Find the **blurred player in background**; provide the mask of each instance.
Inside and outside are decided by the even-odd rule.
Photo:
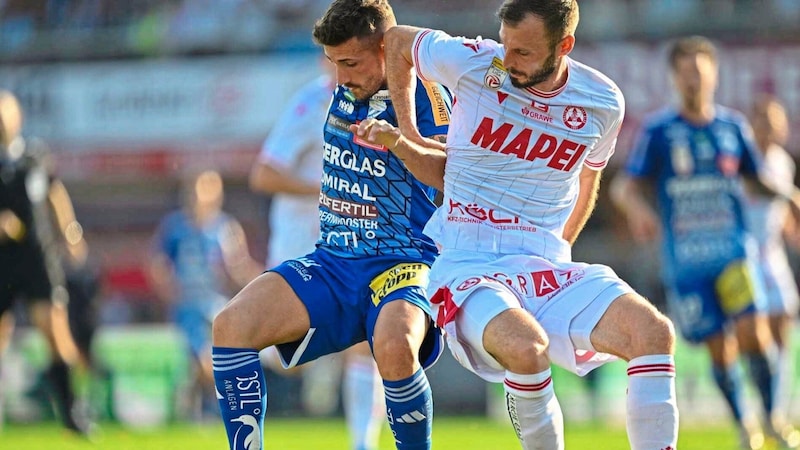
[[[394,109],[387,89],[382,34],[397,22],[387,0],[335,0],[314,27],[313,37],[336,67],[337,84],[324,126],[323,180],[319,198],[320,238],[315,251],[286,261],[264,273],[236,295],[214,321],[214,367],[220,406],[231,449],[260,448],[267,393],[258,353],[262,348],[276,344],[284,367],[293,367],[368,340],[383,381],[388,419],[398,450],[430,450],[433,413],[432,395],[424,369],[434,363],[440,353],[440,334],[428,318],[429,306],[426,295],[427,274],[436,252],[434,244],[422,234],[422,227],[434,210],[435,190],[419,182],[406,169],[402,161],[382,147],[365,142],[351,133],[349,126],[373,116],[394,121]],[[449,122],[449,94],[438,84],[418,84],[415,116],[421,135],[443,139]]]
[[[65,285],[69,300],[67,307],[69,328],[73,337],[80,366],[88,370],[93,379],[89,386],[90,392],[84,393],[84,402],[78,404],[84,408],[84,415],[90,414],[92,390],[100,389],[107,391],[101,395],[110,395],[110,373],[107,367],[93,355],[92,346],[98,327],[100,279],[99,271],[90,260],[89,247],[84,237],[83,227],[77,220],[71,199],[64,185],[55,176],[55,162],[49,152],[44,158],[45,164],[51,176],[51,197],[57,200],[52,203],[54,234],[57,238],[57,252],[64,275]]]
[[[786,198],[761,195],[751,193],[746,211],[747,222],[758,243],[760,256],[758,268],[764,279],[770,328],[778,349],[772,420],[779,429],[785,429],[791,395],[793,364],[790,348],[792,333],[798,312],[798,289],[786,252],[787,241],[796,249],[800,248],[800,229],[790,213]],[[784,107],[773,95],[762,95],[754,102],[750,116],[755,142],[763,157],[763,172],[783,191],[794,190],[795,170],[794,160],[783,147],[787,141],[789,133],[789,121]],[[800,440],[800,434],[794,438]]]
[[[444,188],[444,202],[424,228],[441,249],[430,273],[431,301],[437,324],[446,331],[448,344],[457,361],[487,381],[504,383],[509,415],[523,449],[564,449],[563,415],[552,385],[550,361],[580,376],[617,356],[628,362],[627,429],[632,450],[675,449],[678,433],[678,413],[675,396],[674,333],[671,322],[606,266],[572,262],[571,247],[594,209],[601,173],[613,153],[624,113],[624,98],[615,84],[603,74],[570,58],[579,17],[576,0],[506,0],[499,10],[501,44],[491,40],[453,37],[442,31],[400,26],[386,32],[387,74],[402,133],[383,121],[363,121],[358,127],[359,136],[388,146],[422,181]],[[456,100],[444,156],[415,133],[408,113],[413,102],[412,73],[423,79],[437,81],[451,89]]]
[[[10,339],[13,324],[12,307],[18,298],[26,302],[31,323],[42,332],[50,350],[50,365],[45,374],[58,415],[66,428],[81,434],[89,433],[88,425],[75,409],[75,398],[70,373],[70,365],[76,362],[78,355],[69,328],[66,305],[68,297],[59,260],[58,240],[75,241],[80,233],[76,222],[58,214],[66,208],[71,209],[71,203],[63,184],[49,173],[45,159],[49,150],[37,139],[26,139],[21,136],[23,113],[17,100],[9,91],[0,91],[0,312],[2,328],[0,339]],[[4,349],[8,342],[0,342],[0,349]]]
[[[250,175],[250,186],[253,191],[272,195],[267,268],[272,268],[291,258],[312,252],[320,236],[319,219],[319,200],[323,161],[323,127],[336,83],[333,63],[322,59],[324,74],[313,80],[296,94],[287,106],[286,112],[276,124],[265,142]],[[362,342],[351,347],[342,354],[332,354],[302,366],[302,397],[305,411],[318,415],[329,413],[336,407],[338,387],[343,370],[343,405],[352,442],[352,448],[356,450],[377,450],[380,429],[383,424],[384,410],[383,394],[379,376],[368,343]]]
[[[217,172],[208,170],[193,174],[184,180],[181,191],[181,208],[166,215],[159,225],[153,240],[153,254],[149,271],[157,294],[168,306],[169,316],[183,334],[192,356],[194,378],[189,399],[190,414],[196,419],[216,416],[211,357],[211,322],[228,300],[230,293],[243,286],[260,272],[260,264],[251,258],[243,229],[237,220],[222,210],[224,196],[223,181]]]
[[[788,427],[785,435],[769,419],[774,410],[775,371],[769,357],[775,349],[766,317],[765,293],[756,267],[758,260],[756,245],[746,226],[744,213],[747,208],[743,180],[762,195],[786,199],[796,218],[799,214],[797,190],[791,185],[780,185],[765,171],[749,126],[742,114],[713,103],[718,77],[717,48],[706,38],[694,36],[677,40],[669,49],[669,66],[680,103],[679,108],[669,108],[646,120],[624,170],[614,181],[611,194],[616,206],[625,214],[633,238],[640,243],[662,236],[662,266],[669,307],[685,339],[692,343],[704,343],[711,357],[713,377],[728,404],[739,428],[741,444],[744,448],[759,448],[765,437],[746,412],[743,398],[744,388],[737,362],[740,355],[745,360],[767,416],[763,427],[768,436],[787,446],[794,446],[795,433]],[[658,213],[652,208],[648,195],[655,193]]]

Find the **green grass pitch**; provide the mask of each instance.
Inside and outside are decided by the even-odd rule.
[[[204,425],[176,425],[145,431],[134,431],[110,424],[102,426],[93,442],[88,442],[66,432],[55,424],[7,425],[0,433],[0,449],[7,450],[164,450],[168,449],[225,450],[227,445],[222,424],[211,423]],[[433,450],[518,450],[520,447],[509,424],[494,422],[481,417],[450,417],[435,418]],[[264,450],[349,450],[346,431],[342,419],[274,419],[267,419]],[[567,424],[566,448],[570,450],[624,450],[629,448],[625,432],[621,426]],[[737,448],[734,430],[730,427],[685,424],[682,428],[678,450],[732,450]],[[382,432],[380,450],[391,450],[395,448],[389,432]]]

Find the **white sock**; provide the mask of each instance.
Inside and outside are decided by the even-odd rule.
[[[382,388],[382,382],[372,357],[358,355],[350,355],[344,368],[343,405],[352,443],[354,449],[377,449],[379,434],[385,419],[385,403]]]
[[[677,446],[678,426],[678,413],[675,388],[675,371],[673,355],[647,355],[630,360],[628,364],[627,423],[628,436],[632,450],[652,450],[673,449]]]
[[[776,349],[775,356],[776,377],[774,381],[775,387],[773,398],[773,415],[772,420],[779,422],[785,421],[787,417],[792,394],[793,362],[791,355],[787,348]]]
[[[341,381],[342,364],[343,354],[335,353],[317,359],[310,363],[307,367],[303,369],[302,376],[301,400],[305,412],[313,416],[325,416],[335,413],[339,401],[338,394]]]
[[[507,371],[504,383],[508,412],[515,430],[524,450],[564,450],[564,428],[563,417],[560,405],[554,393],[550,368],[545,371],[535,374],[525,375],[517,374]]]

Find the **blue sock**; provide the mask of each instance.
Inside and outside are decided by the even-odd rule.
[[[383,381],[385,393],[388,420],[395,438],[396,448],[400,450],[429,450],[431,446],[431,438],[433,414],[433,405],[431,389],[424,371],[420,368],[415,374],[408,378],[397,381]]]
[[[712,370],[713,376],[716,383],[723,395],[730,408],[736,422],[740,424],[742,420],[743,402],[743,386],[740,372],[737,364],[732,364],[727,367],[713,365]]]
[[[760,353],[746,353],[742,355],[747,364],[750,375],[754,383],[761,398],[763,407],[767,417],[771,417],[774,403],[774,391],[776,378],[771,365],[766,356]]]
[[[213,367],[216,393],[222,417],[226,430],[231,450],[262,449],[263,425],[267,400],[265,378],[257,350],[252,349],[212,347]]]

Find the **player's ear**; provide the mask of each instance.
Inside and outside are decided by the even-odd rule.
[[[557,45],[557,51],[559,56],[565,56],[569,54],[573,50],[575,43],[575,37],[572,35],[566,35]]]

